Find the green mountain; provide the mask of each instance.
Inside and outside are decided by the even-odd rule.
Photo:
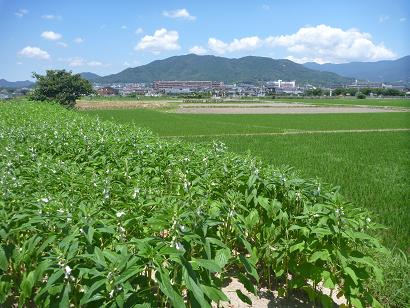
[[[358,79],[379,82],[399,82],[410,83],[410,56],[406,56],[395,60],[388,60],[373,62],[356,62],[337,64],[325,63],[327,64],[318,64],[314,62],[309,62],[304,64],[305,67],[316,70],[332,72],[342,76],[353,77]]]
[[[193,54],[189,54],[154,61],[148,64],[133,68],[128,68],[118,73],[94,79],[93,81],[103,83],[126,82],[143,82],[148,83],[157,80],[201,80],[222,81],[226,83],[244,82],[255,83],[262,81],[277,80],[277,79],[288,80],[296,80],[298,84],[310,83],[316,85],[324,85],[350,83],[353,79],[340,76],[334,73],[326,72],[322,72],[310,69],[289,60],[277,60],[265,57],[248,56],[243,58],[233,59],[207,55],[201,56]]]
[[[79,74],[81,75],[80,76],[84,79],[88,80],[89,81],[94,81],[96,79],[102,77],[94,73],[88,72],[83,72]]]
[[[20,81],[16,81],[14,82],[8,81],[4,79],[0,79],[0,88],[28,88],[33,86],[34,84],[34,82],[28,81],[30,80]]]

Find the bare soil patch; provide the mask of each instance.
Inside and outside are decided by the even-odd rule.
[[[106,100],[108,101],[100,101],[96,102],[90,101],[78,101],[76,104],[76,108],[81,110],[96,109],[126,109],[147,108],[152,109],[169,107],[169,102],[165,101],[164,102],[154,101],[156,102],[150,101],[112,101]]]

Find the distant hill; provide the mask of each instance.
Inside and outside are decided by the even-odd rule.
[[[374,62],[355,62],[339,64],[333,64],[329,63],[325,64],[318,64],[313,62],[309,62],[304,64],[306,68],[324,71],[332,72],[343,76],[355,78],[357,79],[378,82],[400,82],[410,83],[410,56],[406,56],[399,59]]]
[[[89,81],[94,81],[96,79],[102,77],[94,73],[88,72],[83,72],[79,74],[81,75],[80,76],[84,79],[88,80]]]
[[[157,60],[145,65],[133,68],[128,68],[118,73],[95,79],[94,81],[103,83],[124,82],[144,82],[148,83],[157,80],[200,80],[223,81],[227,83],[244,82],[255,83],[259,81],[265,81],[281,79],[284,80],[295,80],[299,83],[309,83],[317,85],[326,85],[333,84],[350,83],[354,79],[339,76],[333,73],[316,71],[305,67],[289,60],[277,60],[265,57],[249,56],[237,59],[232,59],[221,57],[207,55],[201,56],[193,54],[176,56],[161,60]]]
[[[0,87],[3,88],[28,88],[33,86],[34,84],[35,83],[28,80],[24,81],[19,81],[11,82],[4,79],[0,79]]]

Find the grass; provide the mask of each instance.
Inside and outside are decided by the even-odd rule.
[[[358,99],[354,98],[338,98],[328,99],[324,98],[320,99],[314,98],[290,98],[288,99],[282,98],[280,99],[274,99],[274,101],[287,102],[291,101],[292,102],[303,102],[318,105],[333,105],[337,104],[344,105],[361,105],[378,106],[382,106],[401,107],[410,108],[410,99],[400,98],[389,99],[377,98]]]
[[[399,247],[409,252],[410,242],[410,214],[409,210],[410,190],[409,174],[410,170],[410,132],[383,132],[272,136],[211,136],[222,134],[245,133],[261,133],[300,130],[380,129],[410,128],[410,117],[408,113],[340,114],[294,115],[186,115],[167,113],[151,110],[99,110],[86,113],[96,115],[105,120],[112,120],[123,123],[130,122],[149,128],[161,136],[187,136],[191,142],[206,142],[217,139],[226,143],[230,149],[238,153],[250,152],[264,161],[277,165],[287,164],[295,167],[308,177],[321,177],[324,181],[342,186],[342,192],[356,204],[364,206],[379,216],[378,220],[386,225],[389,229],[382,232],[384,243],[390,247]],[[208,137],[196,137],[196,135],[211,135]]]
[[[105,120],[112,120],[124,123],[131,122],[150,129],[162,136],[171,136],[176,135],[180,136],[203,135],[242,133],[258,133],[281,132],[289,130],[329,130],[352,129],[380,129],[410,128],[410,118],[408,113],[388,113],[384,114],[380,113],[362,114],[344,114],[276,115],[208,115],[182,114],[166,113],[154,110],[140,109],[134,109],[132,110],[95,110],[83,111],[89,114],[96,115]]]

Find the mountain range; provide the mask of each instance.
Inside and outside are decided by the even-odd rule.
[[[377,82],[397,82],[410,83],[410,56],[406,56],[395,60],[389,60],[374,62],[354,62],[339,64],[333,64],[329,63],[323,64],[312,62],[305,63],[304,66],[311,69],[322,71],[332,72],[342,76],[355,78],[356,79]]]
[[[33,86],[34,84],[35,83],[28,80],[23,81],[19,81],[11,82],[4,79],[0,79],[0,88],[28,88]]]
[[[311,83],[317,85],[344,84],[352,82],[355,79],[340,76],[334,73],[314,70],[288,60],[282,59],[276,60],[271,58],[251,56],[235,59],[226,58],[217,56],[188,54],[189,55],[174,56],[161,60],[157,60],[145,65],[140,66],[133,68],[128,68],[118,73],[94,79],[93,81],[101,83],[128,82],[142,82],[149,83],[156,80],[201,80],[222,81],[226,83],[246,82],[253,83],[278,79],[287,80],[295,80],[299,83]]]
[[[79,73],[83,78],[93,82],[102,83],[112,83],[119,82],[123,83],[136,82],[150,83],[156,80],[201,80],[222,81],[226,83],[248,82],[253,83],[279,79],[286,80],[295,80],[299,85],[308,83],[318,86],[325,86],[352,83],[355,79],[369,81],[398,83],[410,85],[410,56],[406,56],[396,60],[372,62],[355,62],[339,64],[321,64],[310,62],[303,64],[298,64],[286,59],[274,59],[265,57],[249,56],[236,59],[207,55],[188,54],[154,61],[148,64],[132,68],[128,68],[118,73],[105,76],[100,76],[91,72]],[[30,87],[35,84],[29,80],[23,81],[10,82],[4,79],[0,79],[0,88],[16,88]]]

